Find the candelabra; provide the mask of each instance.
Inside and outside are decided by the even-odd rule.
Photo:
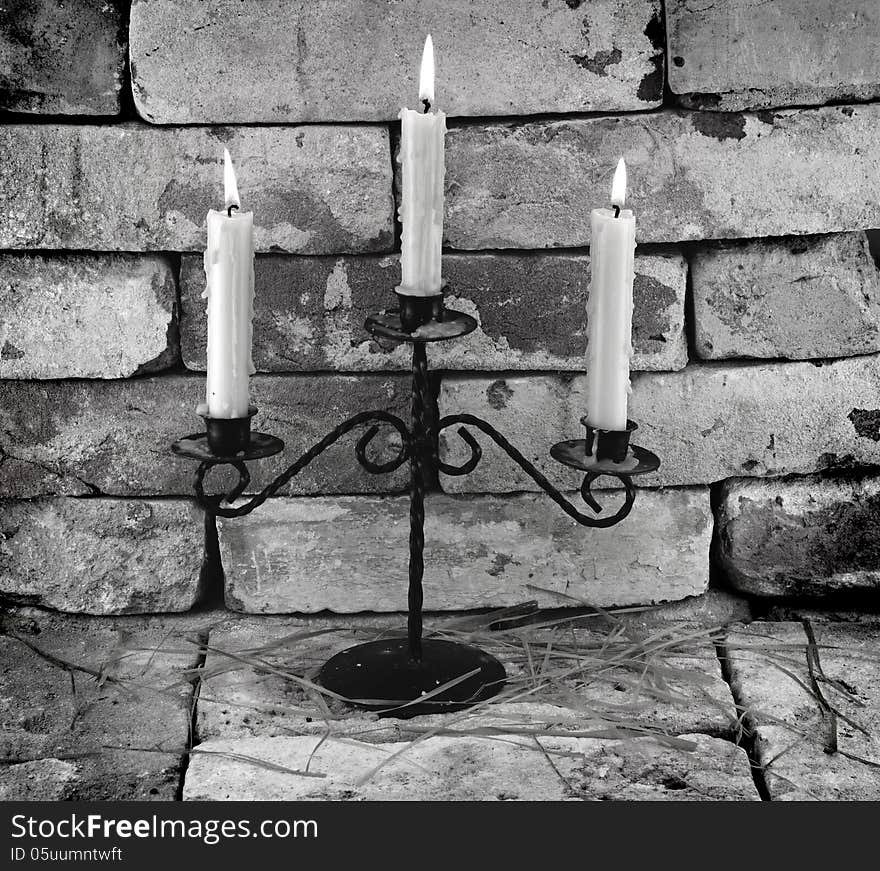
[[[565,513],[582,526],[608,528],[627,517],[636,498],[632,477],[656,470],[661,463],[656,455],[629,442],[636,425],[630,421],[625,431],[594,429],[583,419],[586,438],[562,441],[552,446],[549,454],[560,463],[585,472],[579,495],[594,514],[584,514],[490,423],[471,414],[450,414],[441,418],[428,379],[426,344],[454,339],[472,332],[478,324],[471,316],[445,308],[442,296],[416,297],[398,294],[399,307],[368,317],[364,327],[374,336],[412,344],[412,400],[410,424],[384,410],[363,411],[343,422],[294,461],[266,487],[239,506],[232,505],[246,490],[251,479],[245,463],[279,453],[285,447],[279,438],[250,430],[254,407],[244,419],[205,418],[206,431],[180,439],[171,447],[175,454],[199,461],[194,483],[197,502],[210,514],[230,518],[245,516],[275,494],[325,450],[354,429],[368,425],[355,444],[355,459],[371,474],[391,473],[408,461],[410,512],[408,609],[407,637],[392,637],[353,646],[329,658],[316,679],[323,687],[351,704],[389,716],[404,717],[462,709],[495,695],[507,680],[504,667],[495,657],[473,646],[439,638],[423,638],[424,509],[426,485],[440,472],[452,476],[467,475],[477,467],[483,452],[471,429],[478,430],[509,456]],[[625,489],[623,503],[613,515],[601,516],[603,510],[592,491],[593,482],[602,475],[618,479]],[[369,446],[384,424],[397,432],[401,443],[396,455],[383,463],[368,457]],[[223,497],[204,493],[205,474],[219,464],[231,466],[238,474],[238,481]],[[470,454],[464,462],[454,464],[439,458],[439,433],[454,426]]]

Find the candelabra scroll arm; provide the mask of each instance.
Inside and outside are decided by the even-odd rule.
[[[439,469],[448,475],[466,475],[475,469],[482,455],[481,449],[476,439],[465,427],[472,426],[485,434],[499,447],[569,516],[584,527],[605,528],[615,525],[628,516],[634,504],[636,490],[629,475],[604,471],[600,473],[587,472],[580,489],[581,495],[587,505],[597,513],[603,509],[591,493],[591,484],[603,474],[619,479],[625,490],[624,502],[617,512],[607,517],[593,517],[582,512],[574,505],[502,434],[486,421],[471,414],[462,413],[444,416],[438,422],[438,432],[457,424],[462,424],[456,432],[471,450],[471,455],[463,464],[455,465],[440,460]]]
[[[372,474],[388,473],[400,467],[410,456],[412,440],[406,423],[397,416],[383,410],[372,410],[359,413],[340,424],[311,447],[281,473],[261,491],[241,506],[234,508],[221,506],[219,498],[204,493],[204,478],[210,469],[218,465],[230,465],[239,473],[239,481],[224,497],[230,502],[239,497],[250,481],[250,476],[244,461],[216,460],[202,460],[196,472],[194,486],[197,502],[206,510],[218,516],[229,518],[245,516],[275,494],[314,460],[343,436],[361,424],[375,422],[361,437],[356,444],[355,453],[359,464]],[[401,445],[397,455],[385,463],[375,463],[367,457],[366,452],[369,445],[378,432],[381,424],[388,424],[400,434]]]
[[[380,425],[373,425],[367,429],[355,445],[355,452],[358,463],[367,471],[372,474],[385,474],[393,471],[400,467],[407,458],[409,454],[408,442],[409,438],[405,433],[405,424],[402,431],[398,426],[398,431],[401,435],[403,449],[395,457],[383,463],[376,463],[370,460],[367,454],[367,448],[380,430]]]

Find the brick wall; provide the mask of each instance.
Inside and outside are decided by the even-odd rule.
[[[288,461],[357,409],[379,406],[407,416],[407,353],[375,343],[362,329],[363,316],[389,303],[398,280],[395,163],[400,106],[415,103],[418,56],[428,30],[438,51],[437,104],[448,113],[444,273],[453,305],[479,318],[479,330],[462,341],[430,349],[441,409],[475,412],[497,424],[548,476],[573,490],[580,482],[547,457],[552,442],[579,434],[583,411],[590,209],[604,203],[617,157],[626,157],[637,230],[632,416],[640,422],[639,440],[664,458],[628,520],[611,530],[583,530],[563,516],[490,446],[473,476],[446,480],[428,497],[426,609],[461,609],[538,599],[543,606],[632,604],[678,599],[724,584],[753,596],[819,596],[876,589],[880,570],[876,536],[880,457],[880,278],[866,231],[880,227],[880,10],[874,0],[699,3],[694,0],[451,0],[289,2],[280,0],[140,0],[134,3],[36,0],[0,10],[0,498],[0,593],[6,600],[94,614],[183,611],[220,593],[222,560],[227,607],[252,613],[404,610],[407,512],[403,471],[381,479],[360,471],[349,442],[337,446],[253,515],[234,521],[206,527],[190,498],[193,467],[168,453],[172,440],[198,429],[205,357],[202,251],[206,210],[219,202],[222,146],[234,153],[245,203],[254,211],[257,249],[253,396],[260,409],[255,426],[285,438]],[[252,467],[259,488],[284,466],[279,457]]]

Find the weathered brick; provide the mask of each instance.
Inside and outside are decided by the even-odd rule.
[[[703,248],[693,253],[690,262],[693,293],[695,344],[698,355],[706,359],[753,357],[801,359],[849,356],[880,351],[880,275],[870,253],[865,233],[819,236]]]
[[[433,800],[758,800],[745,752],[731,742],[698,734],[682,736],[689,749],[671,748],[650,739],[615,741],[586,738],[516,736],[512,734],[492,738],[435,736],[409,744],[403,742],[375,745],[304,736],[211,741],[199,746],[187,771],[183,794],[184,800],[370,800],[374,801]],[[263,760],[270,765],[301,771],[308,764],[315,777],[296,776],[261,766],[259,778],[254,776],[254,764],[235,760],[235,753]]]
[[[191,495],[196,462],[172,456],[170,446],[176,439],[205,430],[195,408],[204,400],[204,377],[177,375],[120,381],[7,381],[0,413],[0,491],[7,497],[31,497],[41,495]],[[260,409],[253,422],[254,431],[268,432],[285,440],[286,450],[280,455],[250,464],[253,480],[249,493],[261,488],[340,422],[365,409],[377,407],[408,418],[410,402],[409,383],[397,376],[257,376],[251,379],[251,400]],[[295,493],[372,492],[399,489],[406,484],[406,468],[391,475],[373,476],[360,469],[353,455],[357,433],[344,437],[291,482],[282,492]],[[397,453],[396,436],[385,426],[370,447],[371,456],[388,459]],[[224,492],[224,477],[207,477],[206,490]]]
[[[718,556],[730,582],[736,589],[754,595],[792,598],[877,589],[880,585],[880,478],[833,480],[805,478],[789,481],[759,481],[733,480],[726,482],[717,511]]]
[[[660,105],[663,86],[663,47],[659,0],[597,0],[591,3],[512,4],[503,0],[483,0],[477,14],[468,0],[438,4],[427,0],[377,4],[368,0],[329,0],[319,4],[281,0],[212,0],[196,4],[186,0],[142,0],[132,6],[130,34],[134,101],[141,116],[159,124],[393,120],[407,100],[414,106],[418,92],[418,63],[425,33],[432,33],[437,53],[437,106],[452,115],[510,115],[552,112],[638,110]]]
[[[255,283],[253,360],[258,371],[285,371],[409,369],[411,349],[401,345],[395,353],[385,352],[362,328],[367,315],[396,304],[393,288],[401,281],[397,257],[350,257],[340,258],[300,257],[266,254],[255,258]],[[200,299],[206,282],[202,257],[185,255],[181,264],[181,350],[186,367],[205,370],[207,325],[204,300]]]
[[[568,254],[528,255],[477,254],[444,256],[443,269],[449,295],[448,306],[474,315],[481,324],[473,334],[456,341],[429,346],[431,365],[445,369],[536,369],[583,370],[585,365],[586,303],[590,279],[589,256]],[[393,350],[371,339],[362,327],[366,315],[397,304],[391,290],[399,281],[398,257],[307,258],[266,255],[255,260],[256,286],[254,332],[254,362],[259,371],[279,371],[332,369],[344,371],[410,369],[410,347],[398,346]],[[682,368],[688,359],[683,327],[686,265],[681,256],[644,255],[636,258],[633,368],[637,370],[672,370]],[[184,361],[189,368],[205,369],[206,323],[202,294],[205,284],[202,257],[186,255],[182,259],[181,280],[182,299],[181,340]]]
[[[587,255],[528,255],[447,255],[444,259],[444,275],[451,296],[449,305],[477,317],[481,324],[475,332],[456,342],[442,343],[437,365],[445,369],[520,370],[584,370],[586,363],[587,322],[586,305],[590,282],[590,261]],[[684,330],[684,302],[687,267],[681,255],[663,256],[648,254],[635,259],[632,368],[636,371],[682,369],[688,361]]]
[[[789,363],[690,366],[678,373],[647,373],[635,376],[628,416],[640,425],[632,440],[661,456],[660,470],[635,481],[643,487],[715,482],[731,476],[776,476],[880,462],[880,415],[875,408],[880,387],[880,356],[865,356],[825,364]],[[569,471],[550,458],[549,449],[556,441],[584,436],[580,419],[586,411],[586,378],[502,376],[495,378],[445,378],[440,392],[440,414],[471,413],[483,417],[498,428],[550,479],[571,490],[580,484],[582,474]],[[443,487],[450,492],[508,492],[538,488],[486,437],[480,437],[485,449],[483,459],[470,476],[451,478],[443,475]],[[441,453],[454,463],[468,457],[453,427],[441,434]]]
[[[0,256],[0,378],[121,378],[174,365],[177,359],[176,322],[177,287],[171,265],[165,258],[122,255],[74,255],[57,257],[7,254]]]
[[[188,500],[53,499],[3,503],[0,515],[0,594],[10,600],[88,614],[112,614],[189,611],[199,596],[199,575],[204,553],[203,512]]]
[[[662,494],[644,493],[629,518],[612,531],[582,528],[542,496],[464,500],[441,496],[429,497],[426,507],[425,608],[432,610],[458,610],[510,605],[536,597],[543,607],[639,604],[684,598],[704,591],[708,583],[708,560],[711,520],[707,490],[681,490]],[[218,521],[218,533],[227,586],[227,604],[235,609],[255,613],[406,611],[409,508],[408,499],[346,498],[274,501],[248,517]],[[609,502],[616,498],[610,493],[603,496]]]
[[[3,617],[0,651],[4,665],[0,677],[0,757],[4,776],[0,791],[7,800],[39,799],[92,800],[173,800],[177,794],[189,736],[193,690],[188,670],[198,665],[200,623],[194,618],[81,618],[26,609]]]
[[[566,247],[587,244],[590,231],[590,209],[608,204],[613,169],[621,155],[627,160],[629,187],[627,202],[635,210],[637,242],[664,242],[699,239],[725,239],[848,231],[880,226],[880,144],[875,133],[880,121],[880,104],[754,114],[690,113],[665,112],[628,116],[453,127],[446,137],[446,243],[457,249]]]
[[[771,3],[746,0],[708,4],[691,0],[667,0],[665,6],[669,60],[669,86],[685,106],[725,111],[850,100],[867,100],[880,96],[880,62],[876,49],[880,31],[880,10],[874,0],[845,0],[830,5],[822,0],[775,0]]]
[[[316,694],[284,674],[312,676],[334,654],[353,645],[405,632],[405,617],[362,615],[345,619],[236,616],[212,627],[201,687],[197,730],[201,740],[303,734],[318,735],[327,731],[374,744],[412,739],[436,727],[455,735],[481,729],[505,732],[514,727],[537,734],[551,730],[586,731],[614,721],[633,729],[659,730],[670,735],[696,731],[733,738],[737,728],[735,707],[707,627],[701,635],[692,625],[663,619],[658,609],[639,610],[639,616],[650,626],[642,631],[620,631],[632,614],[616,615],[614,625],[604,629],[577,627],[570,617],[554,626],[503,628],[496,623],[490,631],[491,617],[427,616],[425,634],[441,633],[478,646],[503,662],[508,678],[503,693],[461,715],[427,714],[410,719],[383,718],[326,696],[320,705]],[[632,653],[640,638],[657,635],[658,625],[650,621],[657,618],[668,632],[666,649],[646,656],[646,671],[634,681]],[[655,693],[653,674],[662,674],[665,692]],[[585,670],[571,669],[572,656],[584,660]],[[466,620],[483,621],[467,632]],[[530,666],[527,651],[540,651]],[[600,679],[588,679],[593,667]]]
[[[316,254],[389,250],[393,242],[391,188],[388,130],[381,127],[350,127],[152,128],[138,123],[114,126],[44,125],[9,125],[0,127],[0,191],[5,205],[0,216],[0,246],[7,248],[80,249],[111,251],[204,250],[206,211],[222,206],[222,154],[226,145],[235,161],[243,207],[254,212],[256,249]]]
[[[870,801],[880,799],[880,780],[874,736],[880,728],[880,681],[876,665],[880,649],[880,625],[816,623],[811,625],[817,645],[808,652],[808,637],[801,623],[756,622],[728,636],[726,648],[734,694],[744,710],[747,725],[755,736],[755,750],[771,800]],[[822,696],[838,713],[835,726],[829,711],[823,709],[812,687],[807,657],[813,658],[813,673]]]
[[[11,0],[0,11],[0,109],[17,112],[69,115],[114,115],[119,113],[126,45],[123,3],[117,0],[97,4],[91,0],[68,0],[62,4],[55,0]]]

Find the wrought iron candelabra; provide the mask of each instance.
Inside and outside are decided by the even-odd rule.
[[[399,306],[367,318],[365,328],[374,336],[412,344],[412,407],[410,424],[384,410],[363,411],[346,420],[311,447],[263,489],[238,507],[232,505],[245,491],[251,481],[246,462],[280,453],[285,444],[274,436],[250,431],[250,421],[256,409],[240,420],[204,417],[207,431],[180,439],[171,446],[175,454],[199,461],[194,483],[197,502],[209,513],[227,518],[245,516],[269,499],[330,446],[352,430],[368,425],[355,444],[356,461],[370,474],[390,473],[409,461],[410,532],[407,635],[368,642],[344,650],[326,661],[317,678],[322,686],[355,705],[398,717],[463,709],[498,693],[507,678],[504,667],[495,657],[473,646],[439,638],[423,638],[424,508],[426,486],[439,472],[456,477],[473,472],[482,457],[481,445],[468,427],[478,430],[504,451],[565,513],[584,527],[613,527],[628,515],[636,497],[632,477],[654,471],[661,465],[657,455],[628,442],[636,425],[630,421],[625,431],[598,430],[586,425],[585,438],[561,441],[550,448],[552,458],[585,473],[579,493],[593,514],[584,513],[564,496],[525,456],[488,422],[471,414],[440,415],[428,379],[426,344],[465,336],[478,326],[471,316],[445,308],[442,296],[414,297],[398,293]],[[594,481],[604,475],[618,479],[625,490],[623,505],[613,514],[605,516],[591,489]],[[391,427],[401,438],[397,455],[382,463],[368,457],[369,446],[383,425]],[[457,465],[439,458],[439,433],[453,426],[471,454]],[[220,465],[232,466],[238,474],[238,482],[223,496],[205,494],[204,481],[209,470]]]

